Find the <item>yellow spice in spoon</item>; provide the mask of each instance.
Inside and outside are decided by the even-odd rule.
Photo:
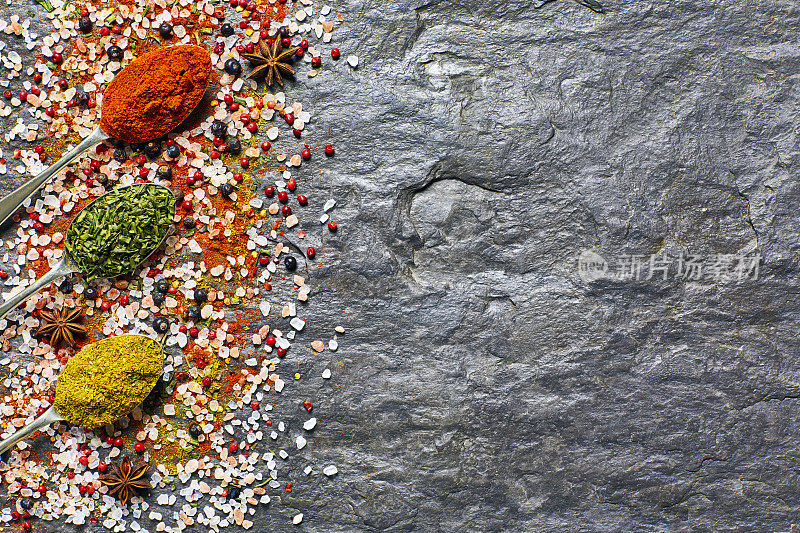
[[[54,409],[68,422],[88,428],[95,428],[115,421],[129,413],[145,399],[157,382],[162,371],[163,353],[160,344],[155,340],[139,335],[125,335],[108,338],[88,345],[70,359],[61,371],[56,386]]]

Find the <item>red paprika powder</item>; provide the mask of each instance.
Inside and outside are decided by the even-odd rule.
[[[127,65],[111,82],[104,93],[100,125],[104,132],[116,138],[129,142],[146,142],[162,136],[180,125],[192,111],[202,97],[212,73],[211,59],[204,49],[191,45],[179,45],[156,49],[137,58]]]

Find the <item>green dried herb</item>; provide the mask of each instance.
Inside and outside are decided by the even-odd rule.
[[[101,277],[110,277],[125,273],[130,273],[154,251],[170,229],[175,211],[175,198],[166,187],[150,184],[138,184],[132,186],[119,188],[101,197],[81,211],[69,227],[66,238],[66,249],[74,263],[88,281]]]

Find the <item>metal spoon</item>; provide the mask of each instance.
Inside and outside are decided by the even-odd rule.
[[[98,125],[90,135],[73,149],[63,156],[59,160],[36,176],[28,181],[5,197],[0,200],[0,225],[4,224],[17,210],[20,206],[52,177],[65,166],[73,161],[93,146],[111,137]],[[202,100],[205,93],[201,93],[195,102],[189,102],[189,108],[193,110],[188,115],[192,113]],[[164,130],[158,137],[169,132]],[[148,82],[145,78],[142,83]]]
[[[11,310],[44,287],[48,285],[54,280],[72,273],[80,273],[80,271],[74,263],[65,247],[62,260],[53,268],[33,283],[18,293],[3,302],[0,306],[0,319],[4,318]],[[147,258],[161,246],[169,234],[168,231],[157,246],[143,255],[145,258],[140,264],[145,262]],[[138,186],[161,187],[173,194],[171,190],[161,185],[148,183],[130,185],[125,187]],[[111,192],[109,191],[88,204],[84,209],[89,209],[96,202]],[[111,277],[130,272],[122,271],[106,277]],[[66,234],[69,235],[69,229]]]
[[[0,455],[18,442],[36,431],[49,425],[54,422],[66,420],[56,410],[54,405],[28,425],[22,428],[6,439],[0,442]],[[153,390],[158,381],[158,377],[154,381],[148,392]],[[58,394],[58,388],[55,393]],[[163,365],[163,357],[162,362]]]

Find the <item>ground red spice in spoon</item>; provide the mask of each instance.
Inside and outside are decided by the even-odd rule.
[[[162,136],[177,127],[191,112],[202,97],[212,72],[210,57],[204,49],[191,45],[179,45],[156,49],[137,58],[125,67],[112,81],[104,93],[100,124],[103,131],[116,138],[129,142],[146,142]]]

